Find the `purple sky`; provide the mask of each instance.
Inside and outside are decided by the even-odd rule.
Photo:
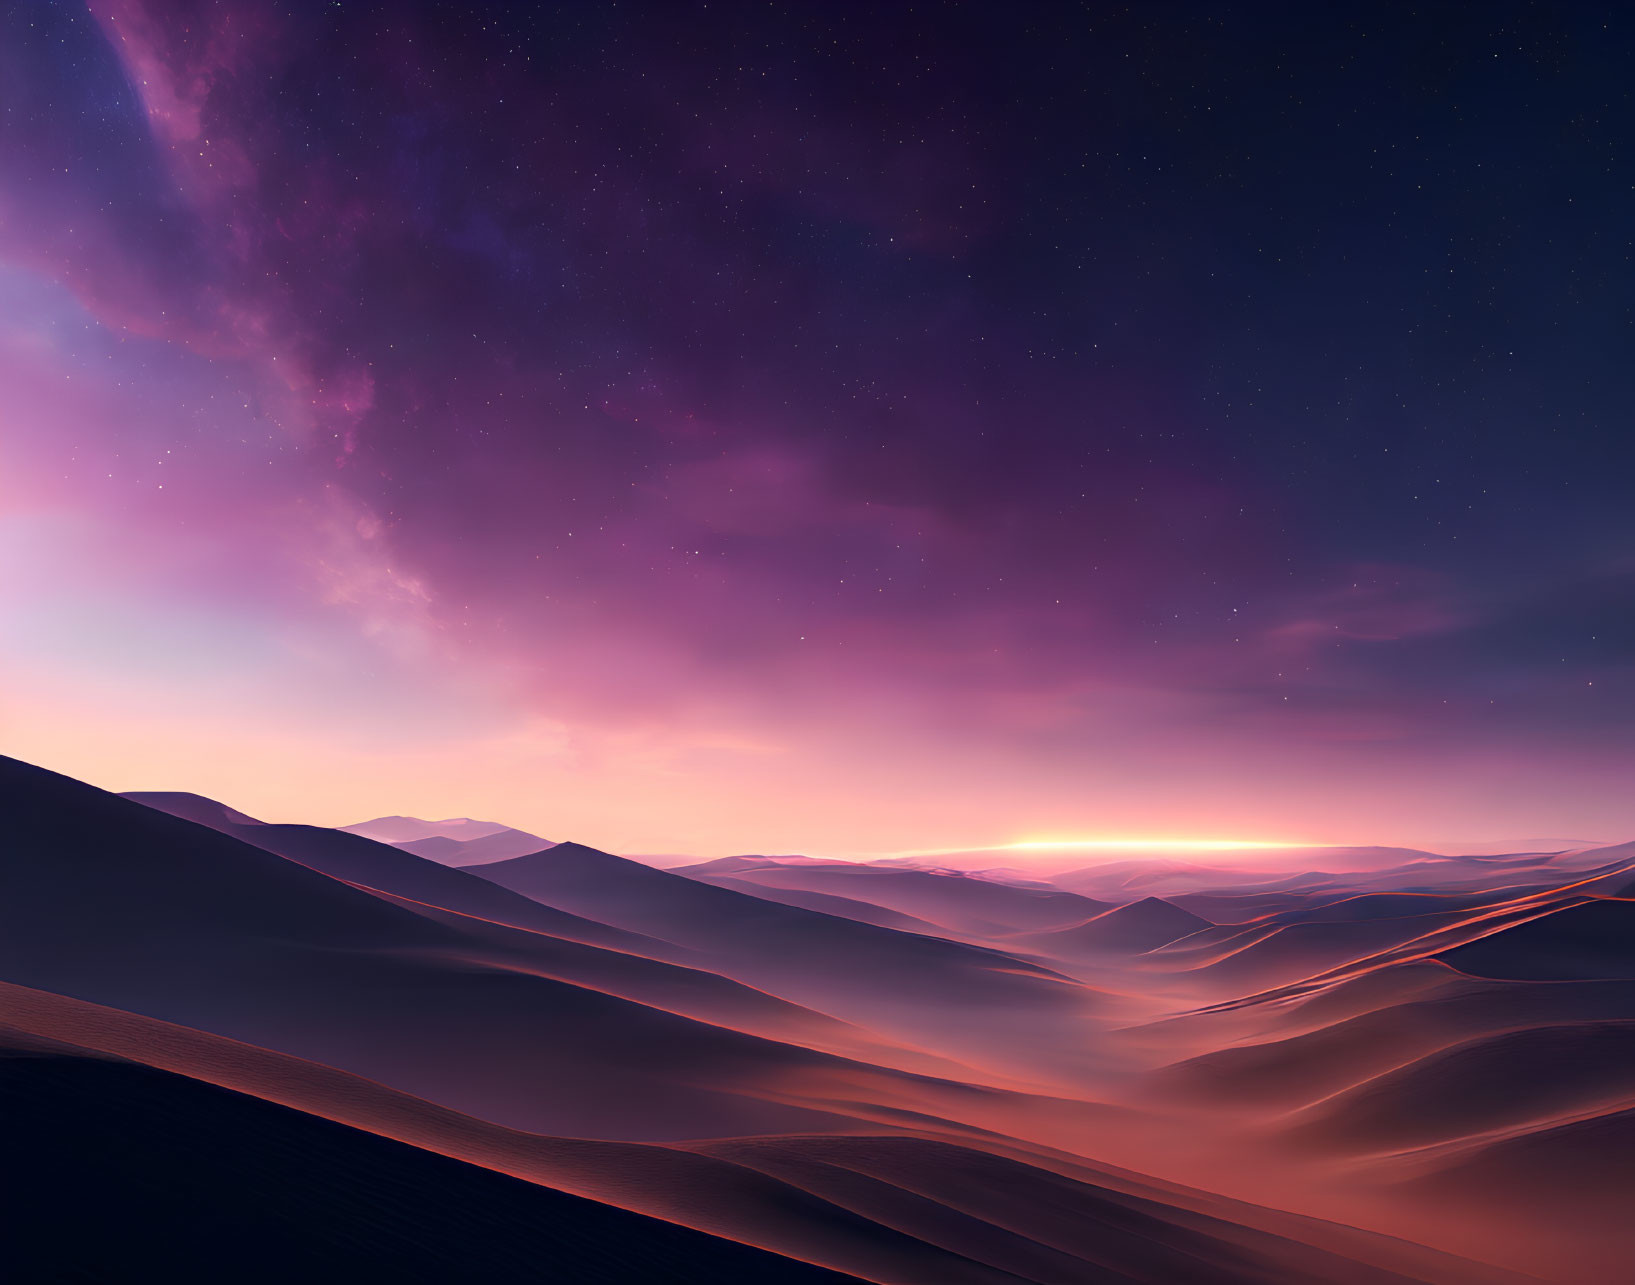
[[[1631,183],[1616,156],[1634,123],[1619,70],[1628,21],[1486,11],[1405,37],[1401,17],[1313,16],[1298,8],[1168,9],[1146,15],[741,7],[108,3],[18,6],[0,39],[0,654],[9,751],[114,787],[196,788],[254,813],[338,823],[381,812],[470,813],[629,850],[874,852],[1070,836],[1198,836],[1418,844],[1537,835],[1635,836],[1635,529],[1631,523]]]

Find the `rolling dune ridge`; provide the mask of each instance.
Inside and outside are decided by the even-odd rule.
[[[192,1274],[235,1239],[280,1237],[245,1280],[373,1261],[408,1279],[744,1280],[1065,1285],[1103,1281],[1385,1285],[1613,1285],[1635,1245],[1619,1217],[1635,1098],[1635,952],[1626,900],[1600,891],[1635,879],[1629,848],[1499,859],[1372,856],[1358,868],[1285,875],[1178,863],[1094,880],[1100,899],[1005,874],[747,857],[664,871],[572,842],[459,869],[397,844],[326,828],[266,823],[192,794],[116,796],[8,759],[0,764],[7,853],[0,867],[0,1092],[30,1187],[18,1258],[103,1277],[134,1260]],[[126,1248],[77,1233],[93,1207]],[[413,818],[389,818],[357,829],[414,836]],[[216,1232],[189,1239],[180,1226],[207,1214]],[[164,1176],[121,1204],[138,1172]]]

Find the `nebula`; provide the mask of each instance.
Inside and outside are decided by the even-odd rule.
[[[1390,15],[1155,15],[847,13],[628,5],[595,10],[102,1],[9,9],[0,54],[0,357],[6,730],[14,750],[111,787],[201,787],[271,815],[343,823],[362,813],[485,814],[645,852],[870,851],[995,845],[1038,834],[1420,844],[1627,831],[1634,556],[1627,520],[1626,186],[1604,159],[1622,136],[1616,86],[1628,23],[1573,14],[1437,17],[1436,52],[1415,63]],[[250,727],[264,762],[226,763],[218,747]]]

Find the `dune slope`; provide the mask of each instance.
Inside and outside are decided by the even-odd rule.
[[[19,1181],[8,1203],[7,1268],[23,1279],[146,1279],[268,1281],[327,1279],[444,1282],[457,1279],[631,1285],[656,1279],[712,1285],[724,1279],[839,1285],[853,1277],[530,1183],[234,1092],[128,1062],[0,1048],[0,1107],[7,1121],[7,1164]]]

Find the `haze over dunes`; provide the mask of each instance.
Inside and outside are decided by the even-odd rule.
[[[399,816],[389,816],[341,827],[347,832],[398,846],[409,852],[452,866],[464,866],[515,857],[550,847],[551,843],[532,834],[495,823],[456,818],[433,822]]]
[[[1274,5],[415,0],[18,0],[0,4],[0,1083],[8,1177],[0,1285],[475,1282],[937,1285],[1630,1285],[1635,1278],[1635,365],[1631,356],[1635,4]]]
[[[1635,1247],[1608,1191],[1626,1185],[1635,977],[1623,898],[1596,890],[1635,881],[1632,849],[1435,859],[1300,873],[1154,865],[1170,893],[1155,897],[1125,868],[1103,871],[1101,901],[1033,877],[749,856],[666,871],[573,842],[459,870],[413,853],[418,823],[393,819],[398,845],[323,827],[267,823],[198,794],[110,794],[10,759],[0,766],[5,856],[0,871],[0,1091],[21,1159],[37,1174],[11,1262],[108,1277],[132,1262],[196,1277],[239,1236],[279,1236],[245,1279],[275,1279],[322,1264],[388,1263],[410,1279],[443,1280],[474,1263],[491,1279],[725,1279],[1065,1285],[1102,1280],[1455,1285],[1613,1283]],[[89,1201],[120,1239],[72,1234]],[[166,1175],[124,1204],[116,1194],[139,1173]],[[1194,908],[1237,902],[1246,913],[1214,922]],[[204,1210],[216,1232],[189,1235]]]

